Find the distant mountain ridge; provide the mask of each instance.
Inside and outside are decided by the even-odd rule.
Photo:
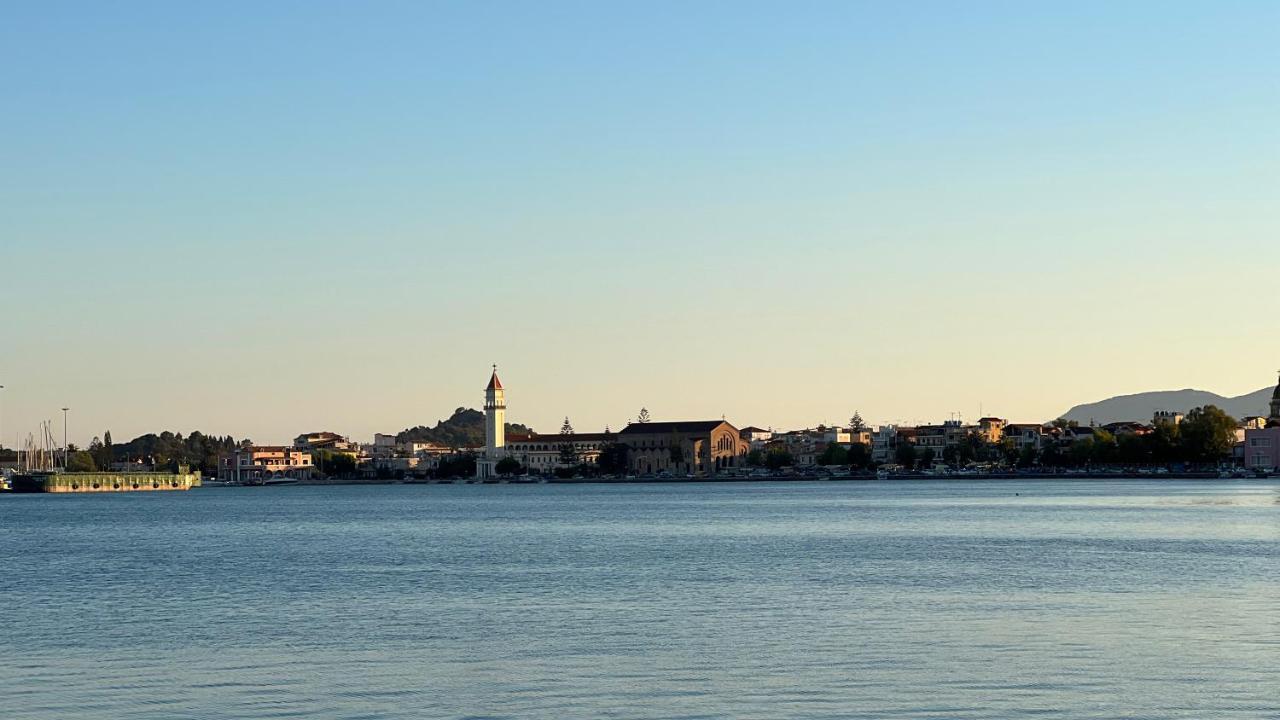
[[[1267,416],[1269,409],[1269,404],[1274,388],[1270,385],[1257,391],[1236,397],[1229,398],[1208,391],[1189,389],[1148,392],[1114,397],[1097,402],[1078,405],[1065,412],[1062,417],[1087,425],[1091,422],[1099,424],[1122,421],[1150,422],[1156,410],[1162,410],[1186,412],[1194,408],[1210,404],[1215,405],[1237,419],[1255,415]]]

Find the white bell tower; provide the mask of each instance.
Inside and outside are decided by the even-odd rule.
[[[485,448],[483,456],[476,461],[476,477],[483,479],[491,478],[497,475],[496,467],[504,452],[505,442],[505,396],[503,387],[497,375],[495,363],[489,383],[485,390]]]
[[[496,373],[496,365],[494,365],[492,375],[485,392],[486,436],[486,454],[492,459],[496,461],[498,452],[505,446],[505,400],[503,387]]]

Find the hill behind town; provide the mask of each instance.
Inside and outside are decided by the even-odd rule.
[[[1192,389],[1147,392],[1113,397],[1101,401],[1077,405],[1061,416],[1087,425],[1092,422],[1099,424],[1121,421],[1133,421],[1150,422],[1156,410],[1180,411],[1185,412],[1193,408],[1211,404],[1219,407],[1237,419],[1253,415],[1267,415],[1273,387],[1269,386],[1257,391],[1235,397],[1226,397],[1207,391]]]
[[[404,430],[396,435],[396,442],[430,442],[453,448],[484,446],[485,440],[485,414],[479,410],[459,407],[448,420],[438,421],[434,427],[422,425]],[[533,429],[517,423],[507,423],[505,427],[508,433],[533,434]]]

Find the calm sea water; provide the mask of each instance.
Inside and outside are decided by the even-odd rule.
[[[948,482],[582,486],[431,486],[212,488],[183,493],[94,496],[9,496],[0,498],[4,550],[0,588],[0,717],[10,720],[244,718],[1280,718],[1280,486],[1272,482]]]

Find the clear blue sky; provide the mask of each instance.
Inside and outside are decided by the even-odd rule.
[[[1279,363],[1280,173],[1280,4],[1272,2],[566,3],[69,3],[8,1],[0,11],[0,378],[4,444],[70,404],[74,443],[111,428],[116,439],[166,427],[275,440],[322,428],[364,437],[446,417],[458,405],[478,406],[491,361],[501,365],[513,420],[552,430],[566,414],[581,431],[618,426],[646,405],[657,419],[725,416],[741,425],[799,426],[844,420],[856,408],[870,421],[929,421],[980,409],[1018,421],[1046,420],[1073,404],[1121,393],[1192,386],[1236,395],[1272,382]]]

